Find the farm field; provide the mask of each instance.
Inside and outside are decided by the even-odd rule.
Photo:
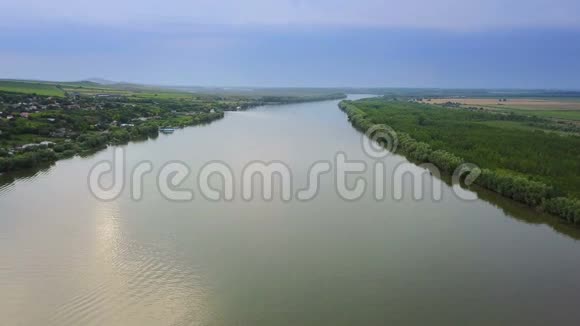
[[[423,100],[422,103],[435,104],[458,103],[465,107],[471,107],[475,106],[484,108],[489,110],[504,111],[548,118],[565,120],[580,121],[580,99],[574,98],[540,99],[508,98],[504,101],[494,98],[436,98],[438,99]]]
[[[539,117],[552,118],[563,120],[569,120],[576,121],[580,122],[580,110],[539,110],[528,113]],[[519,109],[512,109],[509,111],[513,112],[522,113],[523,110]]]
[[[105,94],[119,96],[147,98],[175,98],[192,97],[191,93],[160,88],[148,87],[140,85],[123,84],[103,85],[96,83],[84,81],[80,82],[62,82],[34,81],[22,81],[0,80],[0,91],[27,94],[33,94],[45,96],[57,96],[62,97],[68,94],[75,94],[89,96],[94,96],[100,94]]]
[[[56,96],[61,97],[65,95],[65,92],[61,89],[58,88],[56,84],[52,84],[39,82],[13,81],[5,80],[0,80],[0,91],[10,92],[17,93],[22,93],[42,95],[47,96]]]
[[[492,107],[503,106],[527,110],[580,110],[580,99],[541,99],[507,98],[505,102],[500,102],[499,99],[491,98],[439,98],[423,102],[435,104],[443,104],[449,102],[454,102],[466,105],[479,106],[490,106]]]

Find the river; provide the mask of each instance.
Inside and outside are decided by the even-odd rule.
[[[424,324],[580,324],[580,245],[578,231],[512,202],[480,190],[476,201],[464,201],[453,195],[450,185],[443,185],[442,199],[413,200],[409,191],[398,201],[387,191],[383,200],[376,200],[370,191],[359,200],[343,200],[336,191],[332,172],[321,176],[318,195],[310,201],[280,200],[278,190],[271,202],[258,197],[246,202],[237,192],[231,202],[206,200],[195,187],[195,172],[210,161],[226,162],[238,177],[246,164],[253,161],[279,161],[289,165],[296,189],[307,185],[309,167],[316,161],[332,161],[340,151],[350,159],[374,164],[377,160],[364,154],[360,136],[337,106],[338,101],[319,102],[260,107],[243,112],[229,112],[224,119],[208,125],[181,129],[148,141],[130,143],[124,146],[129,168],[144,160],[152,163],[155,171],[144,176],[143,199],[134,201],[127,186],[116,200],[104,201],[94,198],[87,184],[89,171],[96,163],[113,158],[114,146],[88,157],[58,161],[54,166],[0,186],[0,319],[3,325],[347,325]],[[180,187],[193,189],[194,200],[179,202],[167,200],[155,185],[159,169],[170,160],[186,163],[193,172]],[[395,154],[383,159],[389,176],[406,159]]]

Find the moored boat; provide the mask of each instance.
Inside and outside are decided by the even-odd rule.
[[[164,128],[160,128],[159,131],[163,133],[169,134],[174,132],[175,130],[174,128],[168,127],[162,127]]]

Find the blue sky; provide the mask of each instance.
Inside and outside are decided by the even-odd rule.
[[[473,1],[467,0],[346,1],[340,0],[304,1],[300,0],[192,1],[179,0],[151,1],[22,0],[0,3],[0,78],[19,78],[53,80],[78,80],[91,77],[99,77],[113,80],[157,84],[223,86],[326,86],[548,88],[580,89],[580,1],[558,0],[504,0]]]

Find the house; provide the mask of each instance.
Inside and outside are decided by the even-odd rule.
[[[60,128],[55,131],[50,133],[50,137],[61,138],[66,136],[67,132],[65,128]]]
[[[40,145],[35,143],[30,143],[28,144],[22,145],[20,148],[23,150],[27,148],[36,147]]]
[[[55,122],[57,120],[54,118],[47,118],[47,121],[51,122]]]
[[[96,93],[95,98],[100,99],[117,99],[122,98],[122,96],[117,94],[97,94]]]
[[[29,113],[27,112],[23,112],[19,114],[21,115],[20,116],[23,118],[29,118]]]

